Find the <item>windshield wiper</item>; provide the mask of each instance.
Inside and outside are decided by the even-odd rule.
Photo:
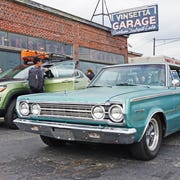
[[[92,86],[88,86],[88,88],[98,87],[102,87],[103,86],[98,86],[94,85]]]
[[[94,85],[92,86],[88,86],[88,88],[99,87],[113,87],[111,86],[103,86],[105,85],[101,86],[97,85],[98,86]]]
[[[118,83],[120,84],[116,84],[116,86],[137,86],[137,84],[129,83]]]

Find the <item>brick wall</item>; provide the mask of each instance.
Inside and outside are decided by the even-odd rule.
[[[121,54],[125,56],[125,61],[127,62],[128,53],[127,50],[127,38],[122,36],[113,37],[110,32],[102,29],[98,28],[70,19],[45,11],[39,9],[14,2],[10,0],[0,0],[0,30],[8,31],[41,38],[67,43],[73,44],[74,48],[74,58],[77,59],[78,57],[78,47],[83,46],[85,47],[114,53]]]

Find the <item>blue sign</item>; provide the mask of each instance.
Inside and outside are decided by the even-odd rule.
[[[112,26],[111,33],[113,36],[118,35],[125,35],[143,32],[154,31],[158,31],[159,27],[158,22],[158,6],[156,5],[152,5],[150,6],[145,6],[141,7],[118,12],[114,13],[111,14],[111,24]]]

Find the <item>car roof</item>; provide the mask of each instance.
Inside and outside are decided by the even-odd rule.
[[[167,65],[165,66],[169,65],[173,66],[178,67],[180,68],[180,65],[175,64],[171,63],[160,63],[156,62],[158,63],[135,63],[123,64],[109,65],[104,67],[103,69],[116,67],[131,66],[135,66],[140,65],[138,66],[143,65],[156,65],[154,64],[161,65]]]

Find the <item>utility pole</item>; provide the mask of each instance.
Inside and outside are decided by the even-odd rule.
[[[155,38],[153,38],[153,56],[155,56]]]
[[[173,43],[177,41],[180,41],[180,37],[175,37],[177,38],[172,38],[158,39],[153,38],[153,56],[155,56],[156,52],[155,51],[156,49],[155,48],[157,47],[171,43]],[[162,41],[164,42],[158,45],[156,45],[157,40],[158,41]],[[168,41],[170,42],[165,42]]]

